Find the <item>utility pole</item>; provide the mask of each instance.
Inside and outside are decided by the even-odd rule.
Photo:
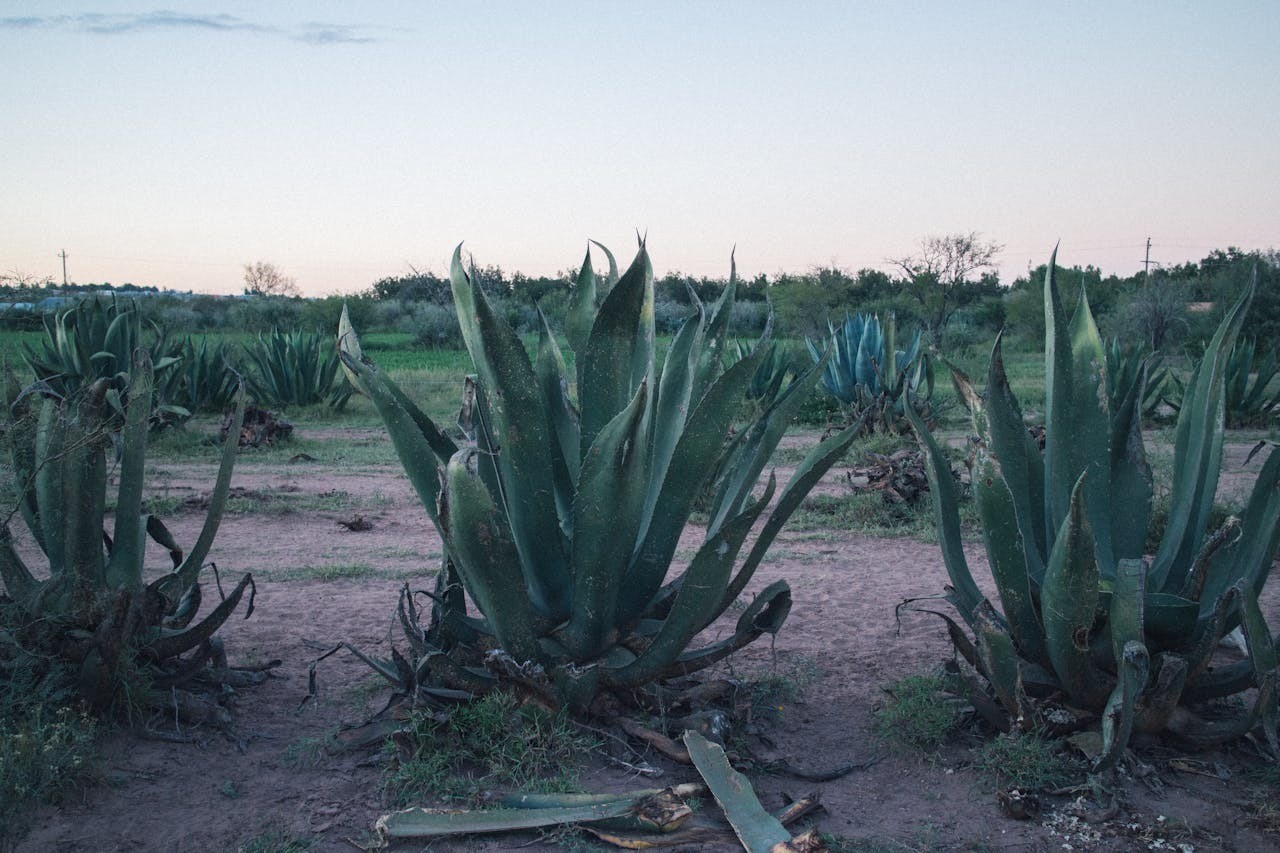
[[[1151,238],[1149,236],[1146,241],[1146,252],[1144,262],[1144,287],[1149,285],[1150,281],[1149,273],[1150,259]]]
[[[63,286],[65,289],[68,285],[67,270],[66,264],[67,254],[64,249],[60,251],[59,256],[62,260],[63,278]]]

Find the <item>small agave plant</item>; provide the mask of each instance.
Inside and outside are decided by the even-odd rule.
[[[250,389],[261,406],[303,406],[323,403],[335,409],[342,409],[351,397],[352,388],[342,375],[338,353],[332,348],[332,340],[318,333],[298,330],[287,333],[276,328],[267,336],[259,335],[257,341],[245,350],[252,369],[249,378]]]
[[[96,379],[70,398],[21,389],[11,375],[5,383],[0,429],[17,506],[0,525],[0,577],[5,618],[0,626],[0,680],[55,660],[78,675],[78,693],[97,708],[111,707],[138,669],[156,686],[181,686],[202,675],[211,659],[225,669],[216,632],[248,593],[252,612],[253,582],[248,574],[203,620],[195,621],[201,604],[200,574],[219,525],[237,449],[234,438],[225,445],[206,520],[194,546],[185,555],[161,520],[147,512],[143,497],[145,459],[154,375],[149,353],[140,348],[123,380]],[[7,518],[21,516],[35,545],[48,563],[47,574],[30,569],[16,546]],[[144,576],[144,554],[148,537],[167,550],[173,569],[148,583]],[[118,479],[113,522],[108,526],[107,485],[112,473]],[[122,429],[113,414],[121,408],[125,413]],[[110,465],[107,456],[118,453],[117,463]]]
[[[146,348],[159,384],[163,385],[177,368],[182,351],[155,322],[144,323],[136,303],[132,299],[83,298],[75,306],[44,320],[45,337],[39,348],[26,347],[25,360],[47,392],[69,400],[81,393],[97,380],[104,379],[125,390],[134,352],[139,348]],[[160,427],[190,418],[190,410],[164,399],[156,399],[150,417],[151,426]],[[116,395],[112,400],[117,418],[123,419],[125,397]],[[148,325],[151,333],[149,343],[146,332]]]
[[[936,517],[951,583],[946,593],[974,637],[944,615],[957,651],[989,682],[990,694],[975,693],[975,707],[987,707],[989,716],[1030,726],[1043,721],[1037,701],[1052,699],[1101,719],[1102,746],[1094,770],[1113,768],[1134,733],[1170,731],[1191,746],[1210,746],[1247,733],[1261,722],[1266,744],[1276,751],[1277,652],[1257,602],[1280,541],[1280,453],[1272,453],[1262,468],[1243,514],[1216,531],[1207,529],[1222,460],[1224,373],[1253,291],[1246,293],[1222,322],[1188,391],[1176,426],[1171,506],[1167,527],[1154,554],[1143,553],[1151,520],[1153,481],[1142,441],[1140,404],[1148,383],[1145,366],[1118,389],[1109,389],[1104,349],[1084,295],[1068,326],[1050,261],[1044,285],[1046,321],[1046,444],[1043,454],[1029,437],[1004,369],[999,338],[990,357],[985,394],[979,395],[962,373],[953,375],[959,392],[970,408],[978,443],[974,488],[999,609],[991,604],[973,580],[962,546],[955,488],[942,449],[912,409],[906,411],[929,458]],[[1257,688],[1248,712],[1238,719],[1206,721],[1191,710],[1198,703],[1239,693]],[[1213,665],[1220,639],[1242,625],[1250,654],[1237,664]]]
[[[1118,338],[1112,338],[1105,348],[1107,379],[1110,409],[1113,415],[1122,409],[1122,395],[1139,380],[1139,375],[1146,370],[1145,390],[1139,403],[1140,415],[1145,421],[1155,417],[1162,402],[1164,390],[1173,381],[1171,372],[1162,365],[1158,354],[1143,354],[1139,349],[1123,347]]]
[[[931,359],[921,348],[921,332],[917,330],[905,350],[896,349],[896,321],[891,312],[883,324],[877,316],[858,313],[847,317],[839,327],[829,323],[831,358],[826,361],[822,376],[822,386],[852,418],[867,412],[863,423],[866,430],[880,430],[896,434],[908,431],[903,409],[909,404],[919,407],[926,422],[932,420],[929,404],[934,389],[934,376]],[[823,358],[823,351],[811,340],[805,340],[815,364]]]
[[[1280,373],[1280,351],[1274,348],[1264,355],[1260,352],[1255,339],[1239,339],[1228,357],[1224,379],[1224,403],[1227,428],[1260,427],[1275,423],[1280,402],[1280,382],[1276,381]],[[1173,377],[1167,386],[1166,401],[1175,409],[1181,410],[1187,386]],[[1189,382],[1194,383],[1196,374],[1201,368],[1202,360],[1196,364]]]
[[[773,477],[757,492],[760,474],[824,363],[810,368],[769,407],[735,432],[733,419],[768,348],[764,337],[749,355],[720,373],[727,323],[736,290],[736,275],[713,308],[702,306],[680,327],[660,367],[655,356],[652,268],[644,246],[597,307],[597,284],[588,253],[571,299],[564,332],[576,356],[577,394],[561,350],[544,318],[534,359],[462,266],[461,247],[452,256],[451,281],[462,332],[478,374],[468,380],[460,421],[467,440],[457,444],[364,355],[345,313],[339,331],[341,356],[354,384],[375,403],[404,466],[446,547],[428,626],[423,627],[406,589],[398,610],[412,656],[369,661],[403,692],[422,697],[443,690],[486,691],[505,677],[557,707],[583,713],[606,707],[609,697],[631,696],[668,677],[688,674],[713,664],[762,635],[777,633],[791,606],[786,582],[772,582],[747,603],[730,632],[720,640],[690,650],[691,642],[740,597],[784,523],[812,487],[849,446],[853,429],[815,446],[778,497]],[[669,578],[672,561],[696,501],[708,487],[714,495],[702,544],[684,570]],[[761,518],[767,519],[748,548],[747,538]],[[467,598],[479,612],[469,615]]]

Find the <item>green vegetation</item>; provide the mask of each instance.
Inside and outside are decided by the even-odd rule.
[[[339,358],[332,341],[318,333],[310,333],[297,330],[287,333],[275,329],[267,337],[259,336],[255,345],[247,349],[248,360],[254,369],[250,376],[250,387],[259,404],[267,406],[304,406],[322,403],[341,410],[353,391],[339,374]]]
[[[955,686],[946,674],[932,672],[908,676],[883,687],[884,696],[879,707],[874,712],[875,727],[879,735],[917,750],[932,752],[944,743],[962,722],[962,703],[954,697]]]
[[[421,629],[412,604],[401,599],[401,618],[415,663],[407,667],[371,660],[398,689],[411,693],[438,685],[484,692],[498,685],[499,675],[482,667],[485,648],[502,648],[509,668],[541,667],[545,676],[517,680],[556,705],[585,712],[602,691],[624,691],[711,665],[765,633],[776,633],[790,609],[790,590],[784,581],[771,584],[742,612],[733,635],[696,652],[685,651],[692,639],[737,600],[783,524],[827,468],[843,455],[856,429],[814,447],[787,485],[736,575],[733,571],[747,536],[772,501],[776,485],[772,476],[759,499],[752,496],[755,484],[823,363],[805,372],[772,406],[726,440],[733,417],[765,351],[763,340],[747,358],[718,373],[734,297],[734,280],[711,310],[701,307],[681,326],[660,369],[656,363],[652,273],[644,247],[598,306],[589,254],[568,307],[564,333],[577,354],[574,384],[554,336],[544,322],[535,365],[512,327],[495,314],[475,275],[467,275],[455,251],[452,283],[462,331],[479,373],[463,406],[462,425],[473,445],[460,447],[419,410],[365,355],[345,316],[340,331],[342,358],[354,384],[377,405],[411,481],[447,547],[428,629]],[[712,493],[705,539],[684,573],[667,583],[668,569],[689,515],[709,484]],[[486,621],[467,620],[464,588]]]
[[[980,397],[961,373],[954,378],[970,409],[979,442],[973,482],[990,565],[1003,613],[997,613],[975,584],[962,549],[958,501],[946,456],[912,409],[906,410],[930,459],[930,481],[944,558],[952,584],[946,596],[976,636],[972,641],[955,625],[950,633],[958,651],[986,680],[1008,719],[992,721],[999,727],[1036,724],[1035,699],[1057,694],[1101,717],[1103,744],[1094,771],[1115,767],[1134,732],[1171,730],[1186,742],[1205,747],[1244,735],[1261,722],[1267,748],[1276,752],[1276,651],[1257,602],[1280,540],[1280,454],[1271,453],[1242,514],[1214,531],[1207,529],[1218,479],[1223,439],[1223,383],[1227,360],[1253,294],[1248,290],[1222,322],[1189,389],[1176,428],[1170,509],[1163,537],[1150,562],[1143,555],[1152,513],[1152,473],[1144,452],[1139,401],[1144,398],[1145,371],[1113,395],[1107,392],[1104,348],[1084,296],[1068,328],[1055,279],[1045,279],[1047,404],[1045,453],[1030,438],[1005,376],[999,340],[991,356],[986,393]],[[1203,721],[1184,706],[1257,688],[1251,710],[1240,719]],[[1210,660],[1223,635],[1242,624],[1251,655],[1239,664],[1209,669]],[[1109,408],[1113,396],[1123,401],[1118,412]]]
[[[862,416],[863,429],[899,433],[909,428],[903,413],[904,406],[912,404],[926,421],[933,419],[928,406],[934,389],[932,362],[927,353],[921,352],[921,335],[918,329],[904,351],[896,349],[896,320],[890,312],[883,326],[878,316],[861,314],[846,315],[843,325],[831,327],[827,347],[833,354],[826,362],[822,375],[822,388],[840,402],[850,422]],[[815,364],[822,360],[822,352],[812,340],[806,340],[808,348]]]
[[[521,703],[513,693],[497,690],[472,702],[457,705],[443,720],[435,712],[413,711],[408,727],[387,748],[394,758],[382,781],[384,794],[394,806],[420,805],[426,798],[477,799],[481,793],[501,787],[521,792],[566,792],[576,790],[578,774],[590,752],[600,746],[596,740],[576,729],[563,713],[553,714],[531,703]]]
[[[105,380],[114,393],[107,399],[115,417],[122,419],[129,390],[128,380],[136,350],[145,349],[160,384],[176,369],[181,348],[172,344],[158,326],[149,323],[154,338],[148,343],[145,339],[143,317],[134,302],[113,297],[109,300],[92,298],[82,300],[70,309],[45,319],[45,336],[39,349],[27,348],[26,362],[48,393],[64,400],[80,397],[96,380]],[[190,417],[189,410],[159,399],[147,417],[161,424]],[[149,393],[156,397],[156,388],[149,385]]]
[[[1003,734],[983,744],[976,752],[974,768],[990,778],[999,789],[1015,788],[1023,791],[1050,790],[1061,788],[1079,781],[1085,768],[1078,762],[1064,754],[1062,742],[1031,731]]]
[[[155,677],[176,684],[187,682],[213,654],[211,639],[253,585],[246,574],[231,594],[200,622],[193,622],[201,604],[199,576],[218,528],[236,454],[235,434],[227,443],[203,527],[194,547],[185,555],[161,520],[143,510],[143,481],[154,372],[146,349],[137,349],[132,372],[116,379],[99,378],[72,398],[42,397],[21,391],[11,375],[4,388],[4,439],[8,470],[13,473],[16,509],[48,564],[48,578],[37,577],[18,554],[7,520],[0,528],[0,575],[7,594],[0,634],[0,668],[8,688],[15,672],[35,670],[46,696],[72,689],[96,709],[128,710],[146,694],[146,684]],[[148,536],[168,551],[174,571],[146,585],[143,578],[144,553]],[[109,477],[106,452],[118,438],[120,448],[113,528],[108,536],[105,493]],[[114,434],[115,412],[127,394],[122,433]],[[114,385],[123,381],[125,395]]]
[[[97,774],[94,750],[97,728],[96,720],[65,707],[58,707],[29,699],[16,705],[6,702],[0,706],[0,847],[22,828],[30,803],[56,803],[94,780]]]

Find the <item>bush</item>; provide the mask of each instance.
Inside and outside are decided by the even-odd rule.
[[[445,306],[433,303],[417,303],[406,306],[404,315],[399,320],[398,326],[400,330],[409,333],[417,344],[435,348],[454,348],[460,346],[462,342],[460,327],[454,309],[450,306]]]
[[[30,803],[56,803],[94,778],[93,747],[98,727],[92,718],[65,707],[57,709],[36,705],[18,711],[10,708],[0,709],[0,843],[10,839],[20,827],[22,817]]]

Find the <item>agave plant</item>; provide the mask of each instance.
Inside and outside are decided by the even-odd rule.
[[[1261,357],[1254,339],[1237,341],[1227,361],[1224,383],[1226,426],[1230,428],[1244,428],[1264,426],[1275,420],[1280,401],[1280,382],[1275,381],[1280,372],[1276,348]],[[1177,410],[1181,409],[1186,386],[1175,378],[1170,380],[1164,400]],[[1189,382],[1193,384],[1203,359],[1194,368]]]
[[[339,357],[331,342],[319,334],[296,330],[286,334],[277,328],[267,337],[259,336],[255,344],[247,349],[248,358],[254,369],[250,376],[250,388],[260,404],[277,406],[326,404],[334,408],[342,408],[351,396],[352,390],[339,371]]]
[[[126,675],[141,667],[158,685],[180,685],[201,674],[210,659],[221,660],[221,648],[214,635],[248,592],[252,612],[253,582],[249,574],[202,620],[194,622],[201,603],[200,573],[215,537],[229,486],[237,446],[234,438],[225,445],[205,524],[194,546],[185,555],[161,520],[146,511],[142,493],[153,375],[149,353],[139,348],[130,373],[123,431],[116,433],[111,421],[123,395],[108,379],[98,378],[71,399],[21,391],[11,375],[5,385],[3,436],[18,504],[7,516],[20,515],[48,565],[47,577],[30,570],[16,548],[7,518],[0,526],[0,575],[6,595],[0,597],[20,614],[16,622],[0,629],[0,680],[26,660],[60,661],[78,674],[78,690],[97,707],[111,706]],[[144,576],[145,548],[148,537],[167,550],[173,570],[148,583]],[[109,533],[106,492],[112,466],[117,481],[113,524]],[[107,457],[119,439],[118,463],[109,467]]]
[[[575,399],[563,355],[544,317],[534,360],[462,266],[460,246],[452,258],[451,281],[463,335],[478,374],[468,380],[461,421],[467,440],[457,445],[364,355],[345,315],[338,331],[343,364],[382,416],[403,465],[444,543],[446,554],[437,581],[429,627],[423,628],[406,589],[399,608],[412,659],[368,660],[402,690],[419,695],[434,689],[487,690],[503,674],[555,705],[582,712],[664,678],[698,671],[781,626],[790,609],[790,589],[783,580],[769,584],[745,607],[727,637],[690,651],[690,642],[740,597],[784,522],[853,438],[853,430],[835,436],[813,448],[771,508],[777,485],[771,475],[760,494],[754,492],[762,470],[825,361],[810,368],[767,409],[730,436],[733,418],[767,350],[767,334],[749,355],[720,373],[720,356],[736,288],[736,275],[713,308],[702,306],[680,327],[660,368],[655,360],[652,269],[644,246],[598,308],[589,253],[570,302],[566,336],[575,349],[579,380]],[[695,501],[713,477],[716,486],[702,545],[682,572],[668,580],[669,569]],[[757,520],[768,516],[742,562],[738,559]],[[466,597],[476,604],[480,619],[467,614]]]
[[[990,358],[985,394],[979,396],[963,374],[955,374],[957,388],[970,407],[979,442],[974,481],[988,559],[1001,610],[992,606],[974,582],[962,548],[954,487],[940,446],[912,409],[907,412],[929,457],[936,516],[951,584],[946,595],[975,635],[974,640],[946,616],[954,645],[984,678],[1008,716],[1030,726],[1039,719],[1035,699],[1054,698],[1101,718],[1103,748],[1094,767],[1102,771],[1116,764],[1134,731],[1171,731],[1192,746],[1212,745],[1247,732],[1261,720],[1269,748],[1276,749],[1276,650],[1257,603],[1280,539],[1280,454],[1273,453],[1262,468],[1243,514],[1214,532],[1207,529],[1222,457],[1224,377],[1228,358],[1252,295],[1251,289],[1228,314],[1214,336],[1177,421],[1169,522],[1154,556],[1143,553],[1151,517],[1153,483],[1143,444],[1139,403],[1146,396],[1146,369],[1114,392],[1108,388],[1104,351],[1085,296],[1068,326],[1050,261],[1045,280],[1047,417],[1046,444],[1043,455],[1028,436],[1004,369],[999,338]],[[1190,709],[1195,703],[1248,690],[1258,688],[1250,712],[1240,719],[1206,722]],[[1250,657],[1238,663],[1214,668],[1213,657],[1221,637],[1243,624]]]
[[[188,335],[176,352],[180,362],[162,378],[157,377],[158,399],[178,406],[192,413],[199,411],[224,412],[234,405],[239,382],[237,373],[232,366],[231,347],[225,342],[212,343],[207,339],[196,340]]]
[[[141,315],[134,300],[113,297],[109,300],[89,297],[51,319],[45,317],[45,339],[38,350],[27,346],[25,360],[48,392],[66,399],[76,397],[99,379],[107,379],[116,389],[126,389],[134,351],[140,347],[147,350],[156,375],[162,383],[178,363],[179,350],[156,323],[148,321],[153,336],[150,344],[146,342]],[[189,418],[190,411],[166,401],[154,406],[149,418],[154,427]],[[123,418],[123,397],[114,398],[117,418]]]
[[[1147,374],[1143,398],[1139,402],[1140,415],[1145,421],[1154,418],[1163,400],[1163,392],[1172,380],[1171,372],[1162,365],[1158,354],[1143,355],[1138,349],[1123,347],[1118,337],[1108,342],[1105,350],[1108,394],[1111,413],[1118,413],[1122,407],[1121,395],[1138,381],[1139,375],[1145,370]]]
[[[839,327],[829,323],[830,339],[829,348],[834,354],[823,369],[822,386],[852,417],[867,411],[866,429],[878,429],[896,434],[906,431],[907,423],[902,417],[908,400],[919,407],[925,420],[931,420],[929,405],[935,383],[931,359],[921,348],[921,333],[916,331],[906,350],[896,350],[896,322],[891,312],[883,325],[877,316],[864,314],[848,315]],[[813,340],[805,339],[815,364],[824,353]]]

